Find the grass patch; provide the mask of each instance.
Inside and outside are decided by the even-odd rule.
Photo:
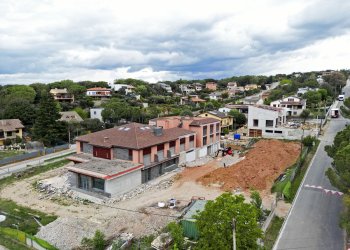
[[[0,233],[0,241],[1,245],[7,248],[8,249],[25,250],[29,250],[32,248],[27,247],[27,246],[16,241],[7,236],[4,235]]]
[[[302,165],[298,172],[297,172],[295,177],[291,184],[290,193],[290,198],[285,201],[291,202],[293,201],[296,194],[301,183],[310,164],[310,163],[316,152],[320,142],[319,140],[316,140],[315,144],[307,155],[302,163]]]
[[[282,226],[284,219],[276,216],[275,215],[265,233],[264,242],[265,249],[269,250],[272,249],[275,242],[279,234],[279,232]]]
[[[76,152],[71,152],[73,153],[70,153],[63,155],[48,159],[44,160],[44,162],[51,162],[56,160],[59,159],[66,157],[70,155],[76,154],[74,153]]]
[[[0,151],[0,160],[10,157],[23,154],[26,152],[15,150],[7,150],[9,151],[5,150],[7,151]]]
[[[285,187],[290,180],[293,170],[295,166],[295,163],[291,168],[287,169],[285,174],[287,175],[283,181],[279,181],[275,182],[273,186],[271,191],[273,192],[282,193],[285,188]]]
[[[33,217],[35,216],[43,225],[46,225],[57,219],[57,216],[44,213],[27,207],[21,206],[10,200],[0,199],[0,213],[6,215],[6,220],[0,224],[2,227],[6,227],[13,228],[13,224],[18,225],[19,230],[32,235],[36,234],[39,230],[40,226],[36,222]]]
[[[63,160],[52,163],[36,167],[31,168],[20,172],[16,174],[13,174],[10,176],[0,179],[0,188],[4,188],[3,187],[12,183],[15,181],[24,179],[29,178],[31,177],[47,171],[61,167],[69,163],[70,161],[65,159]]]

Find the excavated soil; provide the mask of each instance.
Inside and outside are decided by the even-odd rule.
[[[228,168],[219,168],[198,178],[197,181],[202,183],[204,185],[220,185],[221,189],[227,191],[231,191],[234,189],[248,189],[253,188],[259,190],[268,190],[271,188],[274,181],[284,170],[296,162],[297,159],[300,152],[300,144],[295,142],[288,142],[276,140],[259,140],[245,156],[246,158]]]

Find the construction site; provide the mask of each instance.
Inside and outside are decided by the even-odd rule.
[[[232,155],[224,155],[220,153],[216,156],[206,157],[187,164],[186,167],[179,168],[156,179],[144,184],[129,192],[118,197],[102,200],[88,201],[80,194],[67,186],[69,174],[65,166],[9,185],[0,191],[0,198],[10,199],[22,205],[48,213],[52,213],[58,216],[58,219],[44,227],[40,230],[37,236],[47,241],[60,249],[70,249],[79,245],[83,237],[92,237],[96,229],[101,230],[108,237],[115,237],[122,233],[132,233],[135,238],[157,233],[170,222],[180,217],[184,208],[188,206],[193,199],[214,199],[225,191],[242,194],[249,200],[250,189],[254,189],[259,191],[263,199],[263,207],[269,210],[276,197],[270,191],[275,179],[296,161],[300,153],[300,143],[277,140],[261,140],[253,140],[226,141],[224,146],[232,148]],[[169,200],[176,201],[172,206],[167,206]],[[286,213],[288,209],[283,208],[281,213]]]

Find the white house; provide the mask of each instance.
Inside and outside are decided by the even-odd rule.
[[[261,137],[270,136],[276,135],[276,137],[280,137],[283,133],[283,128],[280,127],[286,123],[286,112],[283,108],[278,108],[265,105],[249,105],[248,108],[248,135],[251,137]]]
[[[170,85],[163,83],[158,83],[158,85],[169,93],[172,93],[172,90]]]
[[[217,100],[222,99],[221,96],[221,94],[216,92],[209,94],[209,99],[212,100]]]
[[[93,119],[98,119],[102,122],[103,120],[102,115],[102,111],[105,109],[103,108],[91,108],[90,111],[90,118]]]
[[[306,100],[304,100],[298,97],[293,96],[289,96],[280,100],[277,100],[270,103],[270,107],[284,108],[286,111],[287,116],[299,116],[306,107]]]
[[[218,111],[223,113],[227,113],[231,111],[231,109],[226,107],[222,107],[224,108],[219,108]]]
[[[297,95],[300,96],[304,95],[306,92],[311,91],[317,91],[320,89],[316,88],[312,88],[306,87],[304,88],[298,88]]]
[[[123,88],[125,89],[125,93],[127,94],[135,92],[134,91],[134,87],[132,85],[120,84],[112,84],[114,83],[110,84],[111,88],[115,90],[113,91],[118,91]]]

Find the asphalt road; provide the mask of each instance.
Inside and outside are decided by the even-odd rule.
[[[76,146],[77,145],[73,144],[70,149],[60,151],[55,153],[49,154],[39,157],[24,161],[7,165],[0,167],[0,179],[10,175],[13,173],[19,172],[31,166],[35,165],[39,165],[44,163],[44,161],[49,159],[65,155],[76,151]]]
[[[331,119],[329,126],[325,134],[320,138],[321,142],[304,180],[299,191],[277,241],[274,248],[279,250],[286,249],[331,250],[344,250],[344,235],[343,231],[339,226],[339,218],[342,208],[341,196],[337,193],[331,192],[326,193],[324,189],[330,190],[336,191],[325,175],[325,171],[331,166],[332,159],[328,157],[323,146],[332,144],[335,135],[345,127],[347,120],[341,117],[337,119]],[[350,96],[350,81],[344,89],[346,96]],[[321,186],[323,189],[306,187],[304,185],[310,185]]]

